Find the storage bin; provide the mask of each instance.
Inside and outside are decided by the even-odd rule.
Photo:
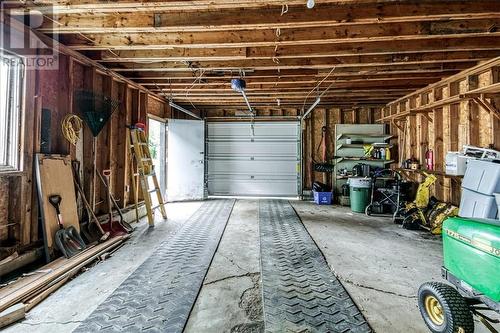
[[[497,207],[494,196],[487,195],[479,193],[463,188],[460,206],[459,215],[460,217],[475,218],[480,218],[495,219],[497,214]]]
[[[462,184],[462,188],[463,188],[487,195],[493,195],[493,193],[500,193],[500,164],[484,160],[470,160],[468,163],[464,178]]]
[[[331,192],[319,192],[313,191],[314,198],[314,202],[319,205],[331,205],[332,201],[333,193]]]
[[[350,186],[350,201],[351,211],[359,213],[364,213],[366,208],[370,201],[370,197],[372,182],[371,178],[359,177],[352,177],[347,180]]]

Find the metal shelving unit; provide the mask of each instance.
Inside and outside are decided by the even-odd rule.
[[[387,141],[394,137],[386,132],[386,125],[382,124],[357,124],[353,125],[347,124],[337,124],[335,135],[336,139],[335,152],[336,159],[335,161],[334,187],[337,193],[339,193],[343,184],[347,181],[348,176],[338,176],[338,171],[345,168],[351,171],[355,165],[361,163],[368,164],[373,168],[388,168],[390,164],[394,163],[394,160],[370,159],[365,157],[364,147],[368,145],[372,145],[379,148],[391,148],[394,146]],[[349,137],[351,139],[351,143],[346,142]]]

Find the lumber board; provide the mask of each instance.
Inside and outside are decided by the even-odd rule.
[[[18,303],[8,308],[1,312],[0,313],[0,328],[7,326],[24,318],[25,316],[25,308],[24,304],[20,303]]]
[[[10,306],[18,302],[35,295],[48,284],[65,274],[69,272],[74,272],[95,259],[101,254],[106,251],[112,246],[123,241],[128,235],[113,238],[107,241],[89,248],[69,259],[65,259],[61,258],[54,262],[43,267],[38,270],[40,273],[18,281],[8,287],[0,289],[0,312],[6,309]]]

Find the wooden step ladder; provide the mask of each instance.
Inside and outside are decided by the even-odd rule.
[[[141,129],[135,128],[129,128],[130,138],[131,166],[134,160],[137,168],[138,182],[142,192],[147,212],[148,220],[150,227],[154,226],[154,210],[160,207],[160,211],[164,219],[167,219],[167,217],[164,200],[159,186],[145,132]],[[151,195],[155,192],[158,200],[158,205],[152,207],[152,200]],[[132,177],[132,187],[135,199],[137,204],[135,177]],[[154,186],[154,188],[150,190],[148,180],[151,176]]]

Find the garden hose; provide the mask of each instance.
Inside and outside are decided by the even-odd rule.
[[[79,139],[80,133],[83,126],[83,120],[76,115],[72,114],[68,114],[62,121],[61,126],[63,135],[72,145],[76,146]]]

